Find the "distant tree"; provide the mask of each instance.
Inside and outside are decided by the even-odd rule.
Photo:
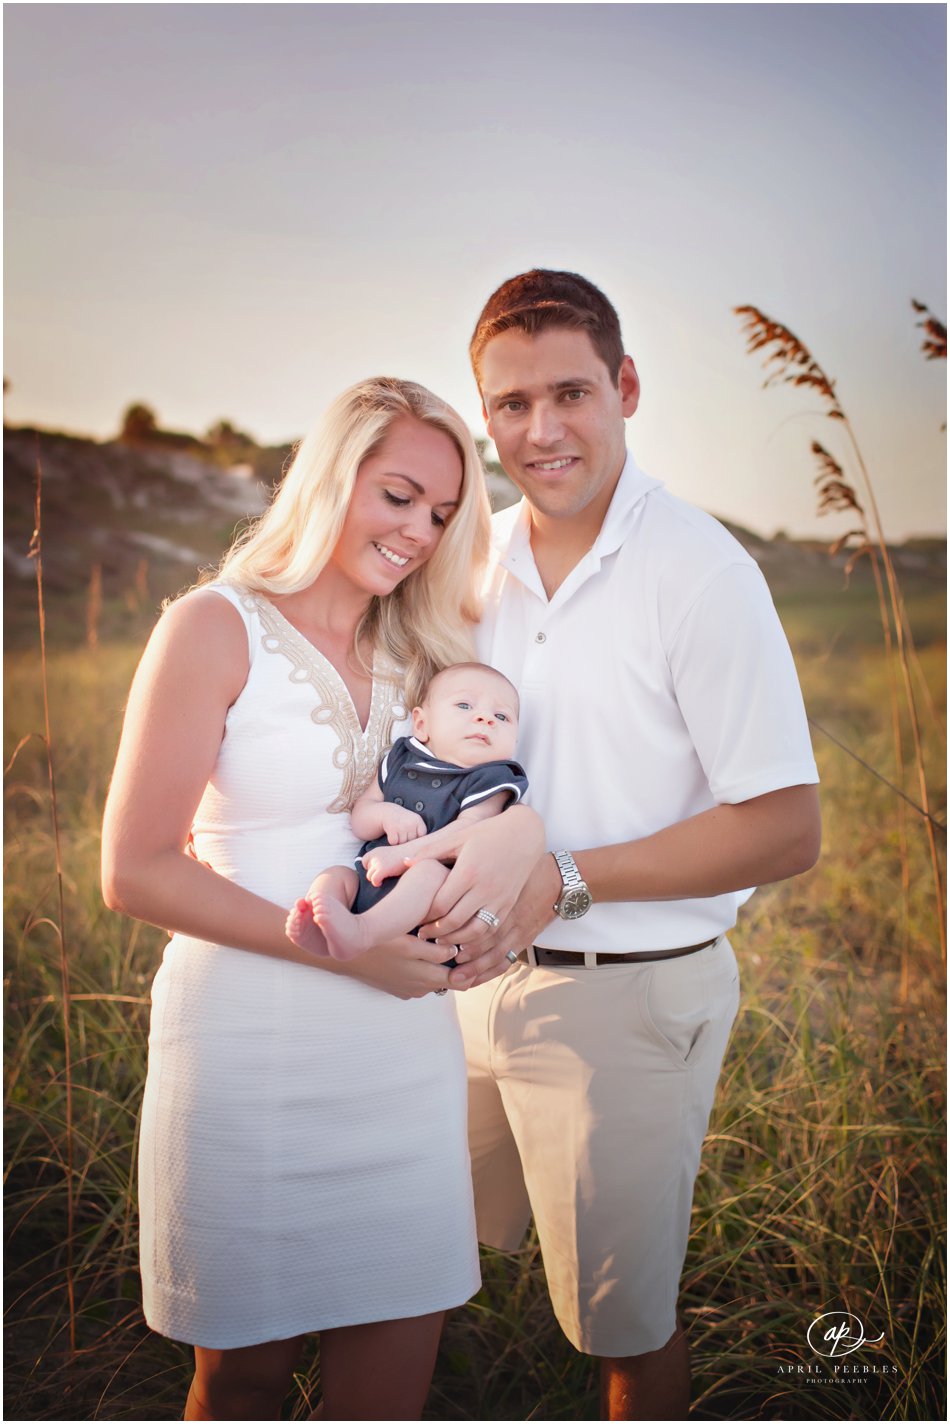
[[[487,472],[500,477],[507,481],[509,478],[498,460],[489,458],[487,453],[490,443],[486,437],[476,435],[474,438],[476,447]]]
[[[220,450],[228,452],[255,447],[257,442],[250,435],[235,428],[233,424],[229,421],[221,419],[209,428],[205,437],[207,443]]]
[[[131,444],[144,443],[155,438],[157,431],[157,418],[155,412],[144,403],[132,403],[123,414],[121,431],[119,438],[122,442]]]

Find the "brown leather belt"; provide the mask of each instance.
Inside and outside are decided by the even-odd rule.
[[[619,964],[640,963],[679,958],[693,954],[717,943],[721,935],[699,944],[664,950],[624,953],[626,954],[589,953],[551,949],[535,946],[520,955],[527,963],[542,967],[572,966],[577,967],[601,967]]]

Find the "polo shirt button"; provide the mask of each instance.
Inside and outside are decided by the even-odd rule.
[[[408,779],[416,779],[418,774],[415,770],[408,770],[407,775]]]
[[[442,783],[441,778],[433,778],[431,782],[432,788],[435,789],[440,787]]]
[[[417,801],[415,804],[415,810],[420,813],[424,808],[424,803],[421,801]]]
[[[404,802],[402,797],[394,797],[394,804],[399,806],[403,806]]]
[[[546,636],[544,632],[537,632],[535,639],[536,643],[540,644],[546,642]]]

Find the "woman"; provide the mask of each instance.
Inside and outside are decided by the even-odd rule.
[[[104,823],[103,886],[108,905],[174,932],[155,982],[139,1164],[144,1308],[153,1329],[195,1345],[196,1367],[185,1418],[278,1418],[305,1331],[321,1330],[321,1374],[326,1418],[418,1418],[428,1389],[443,1311],[467,1299],[479,1285],[465,1130],[464,1065],[442,947],[408,937],[344,965],[310,958],[284,937],[285,914],[316,866],[352,858],[356,845],[345,812],[373,777],[380,754],[407,726],[406,709],[437,667],[468,657],[478,567],[487,550],[488,510],[478,453],[462,419],[429,392],[411,383],[379,378],[346,391],[302,445],[271,507],[224,559],[216,580],[168,607],[148,645],[133,685]],[[530,868],[518,807],[497,819],[505,863]]]

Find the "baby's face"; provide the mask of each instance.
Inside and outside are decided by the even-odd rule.
[[[423,705],[413,710],[414,734],[441,760],[468,767],[496,760],[510,760],[515,752],[518,730],[518,709],[516,697],[505,679],[496,674],[472,668],[462,668],[441,674],[431,688]]]

